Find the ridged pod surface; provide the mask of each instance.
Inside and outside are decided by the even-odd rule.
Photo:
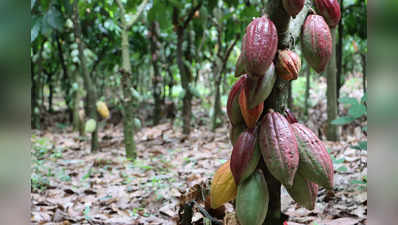
[[[263,173],[259,170],[257,170],[247,179],[238,185],[238,191],[236,199],[236,213],[238,220],[241,225],[261,225],[264,221],[268,211],[269,197],[269,191]]]
[[[322,16],[316,15],[309,15],[306,19],[303,26],[301,36],[302,49],[304,57],[313,69],[318,73],[320,73],[324,71],[329,61],[332,54],[332,38],[329,27],[325,21]]]
[[[333,28],[337,26],[341,18],[340,4],[339,4],[338,0],[314,0],[315,7],[318,14],[322,16],[330,27]]]
[[[231,156],[231,161],[230,165],[233,176],[236,184],[240,184],[244,180],[253,173],[256,168],[261,157],[261,153],[256,145],[257,141],[257,132],[253,130],[247,130],[241,134],[236,142],[233,147],[233,150]]]
[[[231,142],[233,146],[238,139],[242,132],[244,132],[247,128],[244,122],[239,124],[233,125],[232,126],[230,129],[230,134],[229,132],[230,138],[230,140]]]
[[[211,185],[210,194],[210,202],[211,208],[215,209],[220,207],[225,203],[232,200],[236,197],[237,191],[237,185],[236,185],[232,174],[230,168],[230,161],[228,161],[225,163],[218,169],[213,177]]]
[[[263,110],[264,103],[262,102],[252,109],[249,109],[247,103],[247,98],[245,92],[246,91],[241,91],[240,94],[239,99],[240,111],[248,128],[254,128]]]
[[[287,50],[279,50],[278,53],[276,68],[277,75],[283,79],[284,80],[288,81],[297,79],[298,76],[301,69],[301,60],[299,56],[294,52],[290,50],[286,49]]]
[[[282,3],[285,10],[290,16],[294,17],[302,10],[304,6],[305,0],[282,0]]]
[[[264,161],[268,169],[273,176],[283,184],[286,186],[292,186],[294,181],[294,177],[297,171],[299,164],[299,153],[296,138],[290,125],[286,118],[278,112],[269,111],[265,116],[261,122],[261,126],[259,132],[259,142]]]
[[[266,73],[261,77],[256,80],[249,77],[246,80],[244,85],[244,89],[246,93],[246,96],[248,96],[247,101],[248,108],[251,109],[263,102],[264,102],[271,93],[276,80],[275,68],[274,63],[271,63]]]
[[[232,125],[235,125],[244,122],[240,109],[239,100],[239,96],[244,83],[247,78],[247,76],[242,76],[232,87],[229,94],[227,102],[227,114],[230,121]]]
[[[243,54],[243,61],[245,65],[248,75],[255,77],[260,77],[265,74],[268,68],[271,64],[275,56],[277,50],[278,42],[277,30],[273,22],[266,16],[262,16],[262,17],[254,19],[247,27],[243,45],[244,47],[242,54]]]
[[[291,124],[297,139],[300,158],[299,173],[307,179],[328,189],[333,189],[333,179],[334,174],[333,163],[327,151],[326,147],[322,141],[308,128],[306,126],[299,123]]]
[[[313,210],[315,207],[316,200],[318,191],[318,185],[309,181],[309,180],[305,179],[301,174],[297,173],[294,180],[294,184],[291,188],[287,188],[287,190],[291,197],[300,205],[304,207],[309,210]]]

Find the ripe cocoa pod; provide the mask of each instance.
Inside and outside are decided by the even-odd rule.
[[[230,129],[230,140],[232,144],[233,146],[237,140],[243,131],[244,132],[247,128],[245,124],[246,123],[239,123],[241,124],[232,125],[232,127]]]
[[[230,165],[233,176],[236,184],[240,184],[244,180],[253,173],[257,166],[261,156],[261,154],[257,145],[257,130],[247,130],[241,134],[236,142],[233,147],[233,150],[231,156],[231,161]]]
[[[240,93],[239,97],[239,101],[240,111],[248,128],[254,128],[258,119],[259,119],[263,110],[263,106],[264,106],[263,102],[262,102],[252,109],[249,109],[247,103],[247,98],[245,93],[246,92],[242,90]]]
[[[302,41],[301,42],[303,54],[305,58],[311,67],[318,73],[320,73],[324,71],[329,61],[332,54],[332,39],[329,27],[326,23],[322,16],[316,15],[309,15],[306,19],[302,30],[301,37]]]
[[[263,16],[255,19],[247,26],[244,41],[243,57],[242,59],[246,68],[247,74],[253,77],[260,77],[265,74],[268,68],[271,64],[275,56],[277,50],[278,40],[277,31],[275,25],[267,16]]]
[[[266,181],[261,170],[257,170],[248,178],[240,184],[238,186],[238,191],[236,199],[236,213],[238,221],[242,225],[261,225],[264,221],[268,211],[269,199],[269,192]]]
[[[315,8],[318,14],[322,16],[330,27],[331,28],[333,28],[337,26],[341,18],[341,14],[340,7],[338,0],[314,0]]]
[[[282,0],[282,3],[285,10],[290,16],[294,18],[303,8],[304,6],[305,0]]]
[[[239,100],[239,96],[244,83],[247,77],[248,76],[242,76],[233,86],[229,94],[227,102],[227,114],[232,125],[234,125],[245,122],[244,121],[240,109]]]
[[[251,109],[263,102],[264,102],[271,93],[276,80],[275,67],[273,63],[272,62],[266,73],[260,78],[256,80],[249,77],[246,80],[244,84],[244,89],[246,93],[247,99],[248,108]]]
[[[300,156],[299,173],[307,179],[328,189],[333,189],[333,179],[334,173],[333,164],[331,159],[324,144],[310,129],[303,125],[299,123],[295,123],[291,125],[296,136]]]
[[[291,111],[290,109],[286,108],[285,112],[286,118],[290,124],[298,122],[298,121],[295,116]]]
[[[294,52],[290,50],[286,49],[287,50],[279,50],[278,52],[278,56],[276,65],[276,69],[277,75],[281,77],[284,80],[288,81],[297,79],[298,76],[301,69],[301,60],[299,56]]]
[[[210,194],[210,204],[211,208],[215,209],[220,207],[225,203],[232,200],[236,197],[237,191],[237,185],[236,185],[232,174],[230,168],[230,161],[228,161],[222,165],[216,172],[213,177],[211,185]]]
[[[265,116],[261,122],[261,126],[259,132],[259,142],[261,151],[265,164],[272,175],[283,184],[286,186],[293,186],[294,178],[299,165],[299,153],[295,135],[289,123],[285,117],[277,112],[270,111]]]
[[[108,119],[110,115],[107,105],[103,102],[101,101],[99,101],[96,103],[97,111],[103,119]]]
[[[293,186],[290,189],[288,186],[287,190],[291,197],[300,205],[304,207],[309,210],[313,210],[315,207],[316,200],[318,191],[318,185],[309,181],[309,180],[305,179],[301,174],[297,173],[295,177]]]

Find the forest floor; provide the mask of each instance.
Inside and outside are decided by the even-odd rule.
[[[176,224],[180,204],[189,199],[204,200],[194,192],[208,189],[212,177],[217,168],[229,159],[232,149],[229,139],[228,125],[221,127],[212,133],[207,126],[196,126],[190,136],[183,135],[180,128],[167,123],[156,126],[142,128],[136,135],[138,159],[133,163],[126,160],[122,142],[123,134],[121,126],[108,125],[100,133],[100,151],[93,153],[89,151],[88,140],[80,137],[68,128],[61,129],[51,128],[40,131],[35,130],[32,135],[31,222],[37,224]],[[335,169],[335,185],[334,194],[327,193],[324,189],[320,189],[315,209],[311,212],[299,206],[293,201],[285,190],[282,191],[282,211],[289,216],[289,225],[305,224],[320,225],[345,225],[366,224],[367,212],[367,151],[359,151],[354,148],[361,141],[366,141],[366,137],[357,133],[355,127],[344,130],[353,130],[338,142],[325,142],[333,158]],[[195,224],[200,224],[204,217],[198,211],[194,215]],[[227,211],[229,215],[233,212],[232,205],[228,204]]]

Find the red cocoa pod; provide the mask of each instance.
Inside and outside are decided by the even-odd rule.
[[[277,75],[283,79],[284,80],[288,81],[297,79],[298,76],[301,69],[301,60],[299,56],[294,52],[290,50],[286,49],[287,50],[279,50],[277,59],[276,68]]]
[[[322,16],[330,27],[333,28],[337,26],[341,18],[341,14],[340,7],[338,0],[314,0],[315,7],[318,14]]]
[[[232,174],[237,185],[244,180],[253,173],[256,168],[261,157],[261,154],[256,143],[257,143],[257,131],[251,130],[247,130],[241,134],[238,139],[234,145],[233,150],[231,156],[231,161],[230,165]]]
[[[245,124],[246,123],[238,123],[240,124],[232,125],[232,127],[230,129],[230,140],[232,144],[233,145],[234,145],[237,139],[238,139],[242,132],[244,132],[247,128]]]
[[[334,173],[333,164],[330,156],[327,151],[326,147],[322,141],[308,128],[302,124],[298,123],[291,124],[297,139],[300,158],[299,173],[307,179],[311,181],[328,189],[333,189],[333,179]]]
[[[287,109],[286,107],[285,113],[286,117],[285,115],[286,118],[290,124],[295,123],[299,122],[298,121],[295,116],[288,107]]]
[[[294,18],[303,8],[304,6],[305,0],[282,0],[282,3],[285,10],[288,14]]]
[[[254,77],[260,77],[265,74],[268,68],[271,64],[275,56],[277,50],[278,42],[277,30],[273,22],[266,16],[262,16],[262,17],[254,19],[247,27],[245,37],[243,41],[244,48],[242,53],[243,55],[243,59],[248,75]]]
[[[247,97],[247,100],[248,108],[251,109],[263,102],[264,102],[271,93],[276,80],[275,67],[273,63],[272,62],[267,71],[263,76],[256,80],[249,77],[247,78],[245,83],[244,86],[245,93]]]
[[[246,80],[247,76],[242,76],[233,86],[229,94],[227,102],[227,114],[230,121],[232,125],[237,125],[235,124],[243,123],[244,120],[240,111],[239,101],[239,97],[244,81]]]
[[[283,184],[286,186],[292,186],[294,181],[294,177],[299,166],[299,153],[295,135],[288,121],[284,116],[277,112],[270,111],[265,116],[261,122],[261,126],[259,132],[259,144],[264,161],[268,169],[273,176]]]
[[[311,67],[318,73],[320,73],[324,71],[329,61],[332,54],[332,38],[329,27],[326,23],[322,16],[316,15],[309,15],[306,19],[303,27],[301,35],[302,41],[301,40],[303,54],[305,58]]]
[[[308,179],[304,178],[301,174],[297,173],[295,177],[293,186],[289,188],[288,186],[287,190],[288,192],[291,197],[300,205],[304,207],[309,210],[313,210],[315,207],[316,200],[318,192],[318,185],[309,181]]]
[[[249,109],[247,103],[247,98],[245,92],[246,91],[241,91],[239,96],[239,100],[240,110],[246,124],[248,128],[254,128],[263,110],[264,103],[262,102],[252,109]]]

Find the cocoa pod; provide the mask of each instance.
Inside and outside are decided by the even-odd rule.
[[[303,8],[304,6],[305,0],[282,0],[282,3],[285,10],[290,16],[294,18]]]
[[[260,147],[263,158],[266,165],[271,174],[285,186],[292,186],[294,181],[294,177],[297,171],[299,164],[299,153],[295,135],[289,123],[285,117],[279,113],[271,111],[267,113],[261,122],[261,126],[259,132]]]
[[[229,94],[227,102],[227,114],[230,121],[232,125],[234,125],[245,122],[244,121],[240,109],[239,100],[239,96],[244,83],[247,77],[248,76],[242,76],[233,86]]]
[[[299,56],[294,52],[290,50],[286,49],[287,50],[279,50],[278,53],[277,61],[276,66],[276,74],[284,80],[288,81],[297,79],[298,76],[301,69],[301,60]]]
[[[338,0],[314,0],[315,8],[318,14],[322,16],[325,20],[328,25],[332,28],[336,27],[338,25],[341,18],[341,14],[340,7]]]
[[[252,109],[249,109],[247,103],[247,98],[245,92],[246,91],[241,91],[239,97],[239,101],[240,111],[248,128],[254,128],[263,110],[263,106],[264,106],[263,102],[262,102]]]
[[[290,124],[298,122],[298,121],[295,116],[291,111],[290,109],[286,108],[285,112],[286,118]]]
[[[295,177],[293,186],[290,189],[288,186],[287,190],[290,196],[300,205],[304,207],[309,210],[313,210],[315,207],[316,200],[318,191],[318,185],[314,183],[311,182],[302,176],[301,174],[297,173]]]
[[[308,128],[302,124],[298,123],[295,123],[291,125],[296,136],[300,156],[299,173],[307,179],[328,189],[333,189],[333,178],[334,174],[333,163],[327,151],[326,147],[322,141]]]
[[[104,102],[100,101],[99,101],[96,103],[97,111],[103,119],[108,119],[110,115],[109,110],[107,106]]]
[[[230,129],[230,140],[232,144],[233,146],[237,140],[243,131],[244,132],[247,128],[245,124],[246,123],[239,123],[241,124],[232,125],[232,127]]]
[[[236,197],[237,191],[237,187],[230,169],[230,161],[228,161],[225,163],[218,169],[213,177],[211,185],[210,194],[210,204],[211,208],[215,209],[220,207],[225,203],[232,200]]]
[[[275,67],[273,63],[272,62],[266,73],[260,78],[258,80],[252,79],[249,76],[246,80],[244,84],[244,89],[246,93],[247,99],[248,108],[251,109],[258,105],[266,100],[271,93],[276,80]]]
[[[324,71],[329,61],[332,54],[332,39],[329,27],[326,23],[322,16],[316,15],[309,15],[306,19],[304,23],[301,35],[301,43],[303,54],[305,58],[311,67],[318,73],[320,73]]]
[[[243,45],[244,48],[242,60],[246,68],[247,74],[252,77],[260,77],[265,74],[268,68],[271,64],[275,56],[277,49],[278,41],[278,37],[276,28],[273,22],[266,16],[262,16],[262,17],[254,19],[247,27]]]
[[[234,76],[237,77],[241,76],[242,75],[247,73],[246,70],[245,60],[244,56],[245,57],[243,53],[245,52],[245,42],[246,36],[245,34],[242,40],[241,49],[241,53],[238,58],[237,62],[235,66],[235,72]]]
[[[241,225],[261,225],[264,221],[268,211],[269,199],[269,191],[263,174],[261,170],[257,170],[248,178],[240,184],[238,186],[238,191],[236,199],[236,215],[238,220]]]
[[[240,184],[244,180],[253,173],[257,166],[261,156],[261,154],[256,143],[257,143],[257,130],[247,130],[241,134],[236,142],[233,147],[233,150],[231,156],[231,161],[230,165],[233,176],[236,184]]]

